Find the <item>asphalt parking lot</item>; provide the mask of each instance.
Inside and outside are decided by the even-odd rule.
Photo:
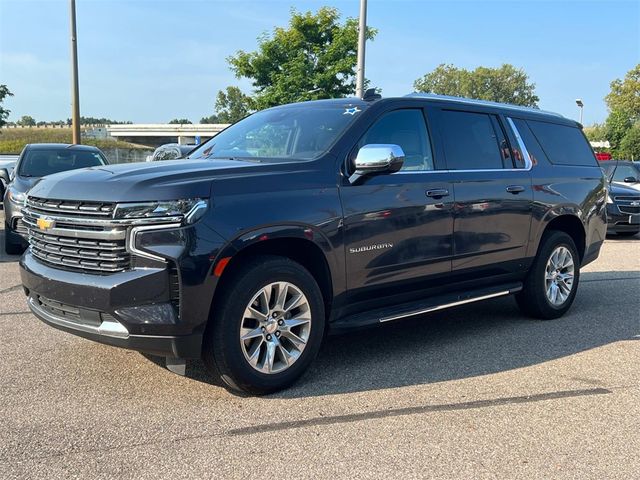
[[[209,380],[200,362],[189,363],[186,377],[176,376],[141,354],[98,344],[47,327],[28,312],[18,273],[17,257],[0,257],[0,478],[159,478],[598,478],[638,478],[640,459],[640,237],[607,240],[599,259],[584,269],[576,302],[567,317],[551,322],[531,321],[521,316],[510,297],[457,308],[379,328],[328,339],[311,371],[292,389],[264,398],[244,398],[232,395]]]

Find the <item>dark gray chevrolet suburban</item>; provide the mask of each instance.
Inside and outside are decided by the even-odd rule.
[[[606,234],[606,182],[579,124],[556,114],[506,105],[439,96],[417,95],[398,98],[342,99],[292,104],[257,112],[223,131],[182,160],[93,167],[46,177],[30,191],[23,210],[31,244],[21,261],[21,276],[30,309],[44,322],[54,327],[95,341],[164,356],[171,371],[184,372],[185,359],[199,358],[233,390],[262,394],[287,387],[310,366],[326,333],[384,323],[476,301],[513,294],[525,315],[540,319],[558,318],[570,308],[578,288],[581,267],[596,259]]]

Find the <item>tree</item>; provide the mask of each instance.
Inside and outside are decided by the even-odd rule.
[[[276,27],[271,35],[265,34],[258,38],[258,49],[253,52],[240,51],[227,59],[232,69],[238,78],[244,77],[250,79],[255,90],[254,94],[255,108],[260,109],[280,104],[313,99],[343,97],[355,93],[355,75],[357,48],[358,27],[357,20],[348,17],[344,23],[340,23],[340,14],[336,8],[322,7],[315,14],[311,12],[301,13],[292,10],[288,28]],[[377,32],[373,29],[368,28],[366,33],[367,39],[372,40]]]
[[[635,122],[627,131],[624,137],[623,137],[617,150],[619,158],[623,158],[627,159],[636,160],[640,159],[640,122]]]
[[[610,83],[611,91],[605,98],[611,112],[619,112],[628,118],[632,123],[640,120],[640,63],[626,73],[624,80],[616,79]]]
[[[251,97],[245,94],[237,87],[230,86],[225,89],[218,92],[215,105],[218,123],[234,123],[240,120],[255,111],[255,103]]]
[[[217,115],[216,114],[212,114],[211,116],[201,118],[199,123],[202,124],[216,124],[220,123]]]
[[[587,137],[589,141],[603,141],[607,140],[607,130],[605,124],[600,124],[596,123],[588,127],[584,127],[584,132]]]
[[[192,122],[190,120],[186,119],[174,119],[170,121],[169,124],[192,124]]]
[[[6,120],[10,114],[10,110],[3,108],[2,104],[5,98],[9,96],[13,96],[13,93],[9,91],[8,87],[5,85],[0,85],[0,128],[6,124]]]
[[[31,127],[36,126],[36,122],[31,116],[25,115],[21,117],[21,119],[16,123],[19,125],[25,127]]]
[[[472,71],[462,68],[458,68],[449,64],[441,64],[431,72],[418,79],[414,83],[414,88],[419,92],[431,93],[472,98],[532,107],[537,107],[539,98],[535,93],[535,84],[530,82],[528,76],[524,71],[509,64],[503,64],[500,68],[479,67]]]
[[[605,122],[606,137],[612,146],[612,153],[614,156],[618,156],[618,148],[620,145],[622,140],[633,124],[626,113],[618,110],[612,110],[610,113]]]

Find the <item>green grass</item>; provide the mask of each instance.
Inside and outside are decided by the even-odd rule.
[[[72,139],[72,133],[71,128],[22,128],[0,129],[0,154],[19,154],[27,143],[71,143]],[[83,139],[82,143],[88,145],[92,145],[102,149],[113,148],[140,148],[139,146],[125,142],[109,140]]]

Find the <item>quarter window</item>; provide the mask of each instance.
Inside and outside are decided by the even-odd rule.
[[[443,110],[441,116],[441,126],[447,165],[448,170],[504,169],[503,157],[508,157],[508,145],[499,138],[490,115],[481,113]],[[502,147],[506,150],[504,154],[500,151]]]
[[[406,109],[389,112],[385,114],[372,125],[358,143],[358,148],[370,144],[395,144],[401,147],[405,155],[405,160],[400,171],[425,171],[434,170],[432,151],[422,110],[416,109]]]

